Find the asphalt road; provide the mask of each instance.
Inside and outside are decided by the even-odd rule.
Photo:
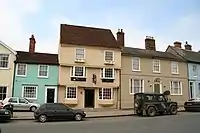
[[[170,133],[168,132],[177,133],[198,133],[200,130],[200,113],[179,113],[178,115],[174,116],[167,116],[145,117],[130,116],[126,117],[107,118],[95,119],[88,119],[84,121],[80,122],[70,122],[72,121],[64,122],[55,122],[41,123],[30,121],[14,121],[10,123],[0,123],[0,126],[2,130],[2,133],[67,133],[65,132],[72,133],[146,133],[144,132],[153,133]]]

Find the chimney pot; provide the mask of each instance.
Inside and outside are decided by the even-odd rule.
[[[188,43],[186,40],[185,45],[185,50],[187,50],[191,51],[192,50],[192,46],[189,44]]]
[[[153,50],[156,51],[156,48],[155,41],[154,37],[150,36],[146,36],[145,41],[145,49],[149,50]]]
[[[30,39],[29,37],[30,42],[29,40],[29,51],[30,53],[34,53],[35,51],[35,47],[36,41],[33,34],[32,34]]]
[[[177,48],[182,48],[182,47],[181,44],[182,46],[181,42],[177,41],[174,42],[174,47]]]
[[[119,46],[124,47],[124,34],[123,29],[118,29],[117,36],[117,41],[118,45],[121,45]]]

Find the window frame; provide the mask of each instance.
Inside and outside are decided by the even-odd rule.
[[[198,77],[198,66],[196,65],[192,65],[193,75],[194,77]],[[194,67],[196,67],[195,71],[194,72]]]
[[[140,58],[138,57],[133,57],[132,60],[132,71],[140,71]],[[134,67],[134,59],[138,59],[138,69],[134,69],[133,65]]]
[[[174,74],[179,74],[179,63],[175,61],[171,61],[171,73]],[[175,69],[173,69],[173,65],[176,65],[176,72],[172,71]]]
[[[6,53],[0,53],[0,57],[3,55],[8,55],[7,66],[8,67],[0,67],[0,69],[9,69],[10,56],[10,54]],[[1,59],[0,61],[1,63]]]
[[[66,86],[65,91],[65,99],[68,100],[77,100],[78,94],[78,88],[74,86]],[[76,98],[69,98],[67,97],[68,89],[69,88],[75,88],[76,92]]]
[[[183,94],[183,88],[182,83],[183,82],[179,81],[173,80],[175,81],[170,81],[170,92],[172,96],[182,96]],[[178,87],[180,88],[180,92],[178,94],[172,93],[173,91],[171,90],[175,88],[172,88],[173,84],[173,82],[178,82]]]
[[[27,75],[27,64],[24,63],[18,63],[17,66],[16,72],[16,76],[26,77]],[[18,72],[18,68],[19,64],[21,65],[21,64],[25,65],[25,75],[19,75]]]
[[[142,92],[140,93],[144,92],[144,83],[145,85],[144,81],[146,80],[142,79],[138,79],[140,78],[136,79],[138,78],[133,78],[129,80],[129,89],[130,93],[129,91],[130,95],[134,95],[135,93],[139,93]],[[143,85],[139,87],[141,88],[139,89],[141,89],[142,86],[142,91],[138,92],[134,92],[135,88],[134,90],[134,80],[139,80],[140,81],[140,85]],[[142,84],[141,82],[142,80]]]
[[[86,55],[85,54],[86,54],[85,49],[85,48],[76,48],[75,51],[75,60],[85,60]],[[78,57],[77,59],[77,50],[79,49],[80,51],[80,49],[84,51],[84,55],[83,58],[79,59]]]
[[[161,61],[157,59],[153,59],[153,72],[156,73],[161,73],[161,62],[160,64]],[[154,69],[156,61],[160,62],[159,63],[159,67],[158,65],[159,68],[159,71],[155,71],[155,69]],[[156,65],[156,67],[157,67],[157,66]]]
[[[114,56],[115,58],[114,53],[114,51],[109,50],[105,50],[104,53],[104,62],[106,63],[110,62],[110,61],[107,61],[106,58],[106,52],[112,52],[112,56],[113,60],[112,58],[111,62],[113,62],[115,61]]]
[[[103,79],[115,79],[115,69],[113,68],[101,68],[100,71],[100,78]],[[112,78],[105,77],[105,70],[108,69],[112,69],[113,70],[112,73]]]
[[[41,64],[38,65],[38,77],[41,78],[48,78],[49,76],[49,65]],[[40,73],[40,67],[43,66],[47,66],[47,76],[41,76],[39,75]]]
[[[109,87],[102,87],[104,88],[99,88],[98,90],[98,100],[108,101],[109,100],[113,100],[114,99],[113,96],[114,98],[113,92],[113,88]],[[105,99],[103,98],[104,94],[104,89],[111,89],[111,99]],[[100,89],[102,93],[102,96],[101,94],[102,99],[99,98],[100,96]]]
[[[70,77],[84,78],[86,78],[86,67],[84,66],[72,66],[71,69],[70,73]],[[78,67],[83,67],[83,76],[75,76],[75,68]]]
[[[6,86],[0,85],[0,87],[4,88],[5,86],[6,90],[6,93],[0,92],[0,96],[1,94],[3,96],[5,93],[5,98],[7,97],[8,91],[8,86]],[[1,100],[3,101],[4,99],[0,99]]]
[[[34,85],[25,85],[23,86],[22,87],[22,97],[27,99],[30,100],[37,100],[38,96],[38,86]],[[25,87],[35,87],[36,89],[36,96],[37,97],[33,98],[24,97],[24,93]]]

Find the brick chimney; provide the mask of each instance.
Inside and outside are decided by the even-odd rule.
[[[189,44],[188,43],[186,40],[185,45],[185,50],[190,50],[191,51],[192,50],[192,46]]]
[[[182,48],[181,44],[182,46],[181,42],[177,41],[174,42],[174,47],[176,48],[180,48],[181,49]]]
[[[35,51],[35,47],[36,41],[33,34],[32,36],[31,34],[31,38],[29,38],[30,42],[29,40],[29,51],[30,53],[34,53]]]
[[[145,49],[149,50],[153,50],[156,51],[155,40],[154,38],[150,36],[146,36],[145,43]]]
[[[118,29],[117,35],[117,39],[118,45],[122,46],[123,48],[124,46],[124,34],[123,29]]]

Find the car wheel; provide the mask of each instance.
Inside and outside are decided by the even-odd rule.
[[[39,121],[44,123],[45,122],[47,121],[47,116],[45,115],[40,115],[39,117]]]
[[[175,106],[171,106],[169,111],[171,115],[176,115],[177,113],[177,107]]]
[[[37,108],[38,107],[32,106],[30,109],[30,111],[34,112]]]
[[[82,115],[80,114],[76,114],[74,117],[75,120],[77,121],[81,121],[82,119]]]
[[[151,117],[155,116],[157,112],[155,108],[153,107],[149,107],[147,111],[147,115]]]

